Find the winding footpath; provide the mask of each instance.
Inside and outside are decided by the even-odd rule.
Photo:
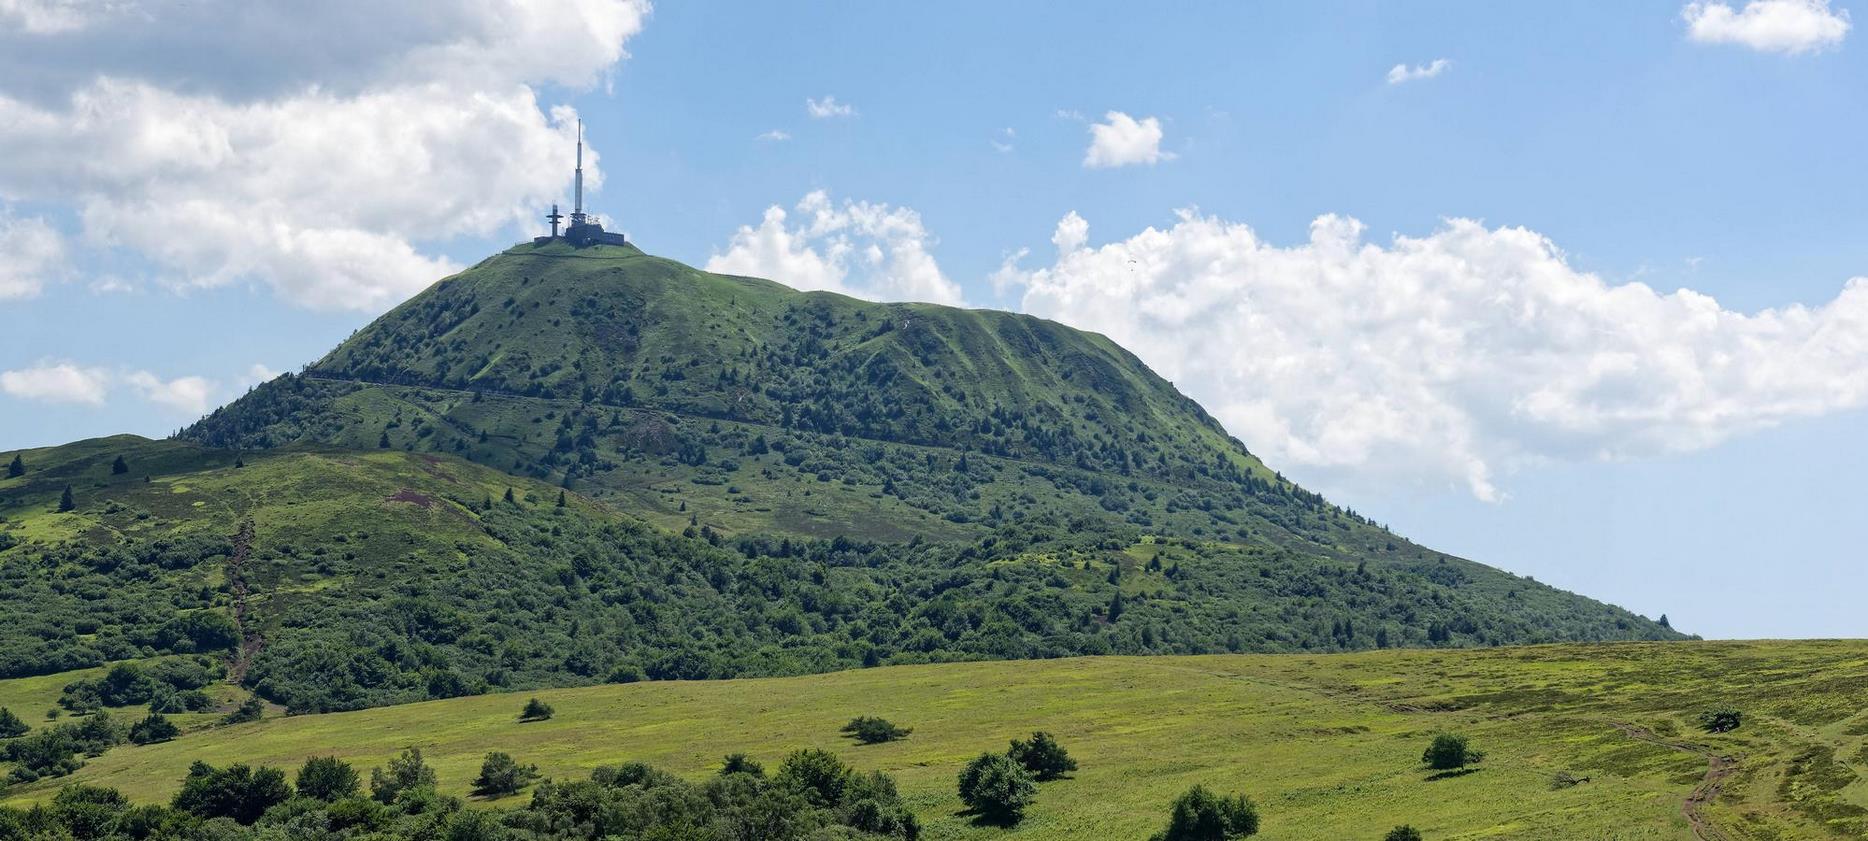
[[[1698,841],[1732,841],[1731,837],[1713,825],[1701,812],[1701,807],[1715,799],[1722,793],[1725,780],[1737,770],[1740,757],[1720,754],[1703,745],[1666,740],[1644,728],[1622,723],[1613,723],[1615,728],[1628,737],[1659,746],[1704,757],[1708,763],[1708,769],[1700,782],[1682,803],[1682,813]]]

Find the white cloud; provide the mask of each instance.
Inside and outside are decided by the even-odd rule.
[[[846,103],[839,103],[834,96],[827,96],[821,99],[807,98],[806,103],[806,110],[810,117],[817,119],[823,119],[841,117],[850,117],[856,114],[855,107]]]
[[[873,300],[908,300],[961,305],[961,288],[942,273],[929,250],[933,240],[914,210],[845,199],[839,206],[822,190],[808,194],[794,207],[798,217],[794,226],[787,211],[776,205],[767,209],[759,226],[740,226],[725,251],[713,254],[705,265],[707,271],[772,279],[802,290],[826,290]]]
[[[74,31],[0,35],[0,55],[32,55],[35,62],[0,57],[0,155],[0,197],[74,203],[90,240],[143,254],[175,285],[206,287],[257,279],[291,301],[315,308],[378,311],[460,267],[427,249],[458,236],[489,236],[529,218],[567,188],[574,111],[540,105],[538,85],[594,85],[624,56],[623,42],[640,29],[649,6],[641,0],[584,0],[556,5],[500,0],[386,6],[354,0],[312,4],[254,5],[222,0],[183,6],[158,16],[130,6],[101,8]],[[600,187],[599,155],[587,150],[586,180]],[[291,43],[319,44],[303,51],[280,43],[278,32],[293,32]],[[364,31],[353,26],[360,12],[373,23]]]
[[[791,139],[791,135],[786,131],[779,129],[772,129],[757,136],[756,140],[768,142],[782,142]]]
[[[137,371],[127,374],[124,381],[137,390],[144,399],[187,415],[198,416],[203,414],[211,407],[216,384],[200,376],[185,376],[165,381],[148,371]]]
[[[1741,45],[1758,51],[1794,54],[1820,51],[1841,44],[1851,26],[1847,10],[1832,10],[1828,0],[1749,0],[1740,11],[1724,2],[1706,2],[1696,0],[1684,6],[1681,15],[1688,25],[1688,38],[1699,43]]]
[[[199,416],[211,407],[219,386],[214,381],[200,376],[189,375],[166,380],[150,372],[141,370],[120,372],[101,367],[83,366],[67,361],[43,361],[31,367],[0,372],[0,392],[15,398],[51,403],[73,404],[100,407],[105,406],[111,393],[121,386],[128,386],[145,400],[184,415]]]
[[[1087,168],[1105,168],[1139,164],[1152,165],[1160,161],[1173,159],[1174,155],[1160,149],[1163,133],[1159,119],[1151,116],[1138,120],[1123,112],[1110,111],[1105,114],[1105,122],[1089,125],[1092,140],[1083,160],[1083,166]]]
[[[49,276],[64,273],[65,248],[63,238],[51,225],[38,218],[17,218],[0,209],[0,300],[31,297],[40,292]]]
[[[43,402],[104,406],[112,376],[106,369],[81,367],[68,362],[42,362],[34,367],[0,372],[0,391],[12,397]]]
[[[1570,265],[1556,245],[1535,232],[1456,219],[1425,237],[1397,237],[1386,246],[1365,242],[1360,222],[1331,214],[1315,220],[1308,242],[1284,248],[1266,243],[1244,225],[1183,210],[1175,224],[1097,247],[1088,244],[1086,223],[1073,213],[1058,224],[1056,263],[1030,271],[1008,264],[995,279],[1024,285],[1023,310],[1111,336],[1209,408],[1229,429],[1275,465],[1301,468],[1326,485],[1460,484],[1484,500],[1501,498],[1501,478],[1522,467],[1550,461],[1615,459],[1698,450],[1740,433],[1793,419],[1868,406],[1868,277],[1851,280],[1834,300],[1817,308],[1793,306],[1747,314],[1726,310],[1710,297],[1687,289],[1664,294],[1639,283],[1612,284]]]
[[[1432,78],[1438,76],[1450,66],[1450,61],[1443,58],[1438,58],[1425,65],[1418,65],[1411,67],[1405,64],[1398,64],[1391,68],[1386,77],[1387,84],[1396,85],[1415,80]]]

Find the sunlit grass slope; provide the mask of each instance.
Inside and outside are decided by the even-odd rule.
[[[535,693],[558,709],[550,722],[518,723],[523,695],[493,695],[338,714],[295,717],[195,732],[164,746],[119,748],[90,762],[72,780],[120,788],[141,801],[167,798],[194,759],[297,767],[308,755],[335,753],[366,769],[411,744],[422,747],[448,790],[463,795],[485,751],[503,749],[557,777],[581,777],[598,764],[640,759],[694,778],[714,772],[722,754],[743,750],[768,763],[801,746],[833,749],[858,767],[892,772],[935,838],[1118,839],[1146,837],[1177,793],[1196,783],[1252,795],[1265,815],[1264,839],[1377,839],[1389,826],[1410,822],[1432,839],[1691,839],[1682,804],[1707,772],[1708,753],[1738,757],[1738,770],[1701,814],[1733,838],[1859,838],[1868,832],[1868,642],[1626,644],[1456,651],[1392,651],[1323,656],[1273,655],[1079,659],[893,667],[796,678],[618,685]],[[953,778],[966,759],[1038,728],[1054,732],[1082,765],[1072,778],[1043,785],[1027,821],[1011,833],[969,824],[953,791]],[[1434,780],[1419,764],[1422,747],[1442,730],[1466,733],[1488,756],[1475,773]],[[916,729],[906,741],[862,748],[838,737],[838,726],[857,714],[880,715]],[[1694,715],[1712,704],[1736,706],[1746,717],[1738,732],[1714,736],[1696,730]],[[14,802],[44,799],[56,789],[42,785],[8,792]],[[1588,781],[1558,786],[1560,772]]]

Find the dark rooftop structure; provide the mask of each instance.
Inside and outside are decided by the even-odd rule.
[[[560,234],[560,221],[565,219],[554,202],[551,213],[545,218],[550,222],[552,233],[548,236],[534,237],[534,243],[541,245],[561,240],[577,248],[599,245],[627,245],[624,234],[605,231],[601,224],[583,211],[581,119],[578,126],[574,196],[574,208],[569,217],[570,224]]]

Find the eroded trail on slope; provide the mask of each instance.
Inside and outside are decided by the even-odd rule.
[[[249,587],[245,574],[245,567],[256,531],[253,519],[243,519],[234,538],[233,551],[227,563],[227,575],[233,602],[234,619],[240,639],[229,672],[229,682],[237,685],[242,684],[254,657],[263,645],[263,641],[249,614]]]
[[[1682,803],[1682,813],[1697,839],[1701,841],[1731,841],[1731,836],[1714,826],[1701,812],[1701,807],[1718,797],[1722,793],[1725,780],[1735,772],[1740,762],[1739,757],[1720,754],[1703,745],[1667,740],[1644,728],[1624,723],[1613,723],[1614,727],[1628,737],[1655,745],[1704,757],[1708,763],[1708,769],[1701,781]]]

